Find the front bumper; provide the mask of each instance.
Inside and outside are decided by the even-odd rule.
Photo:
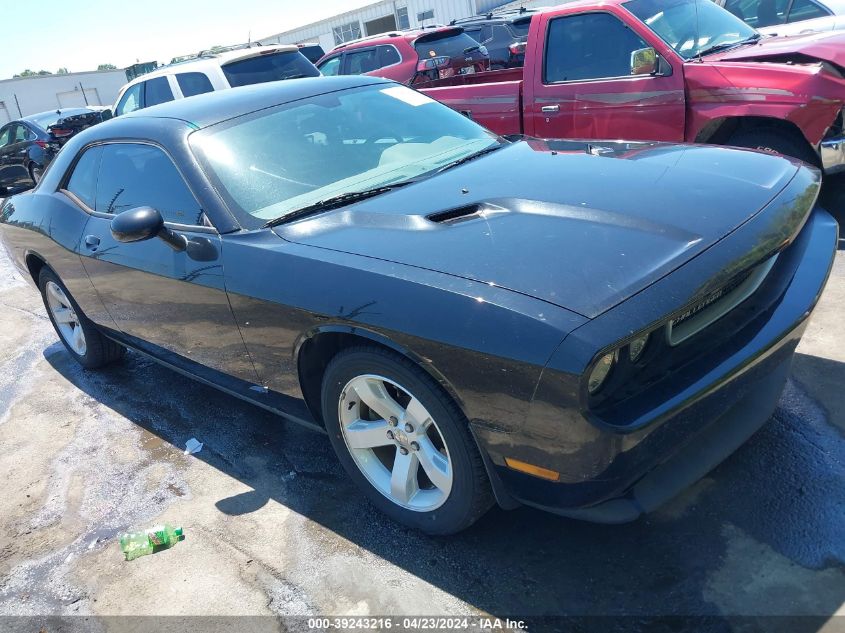
[[[507,436],[475,423],[473,431],[484,449],[497,499],[506,507],[515,501],[562,515],[598,522],[626,522],[655,509],[696,481],[730,455],[771,417],[789,373],[792,357],[828,277],[836,250],[838,226],[831,216],[818,208],[807,220],[790,256],[798,263],[790,271],[788,284],[765,321],[744,344],[730,351],[711,372],[675,398],[672,408],[653,422],[631,429],[600,426],[586,427],[570,416],[553,426],[550,421],[543,426],[534,425],[531,435],[513,433]],[[507,455],[523,455],[522,460],[561,472],[560,481],[546,481],[508,469],[503,460]],[[542,417],[544,406],[533,409],[536,417]]]
[[[845,171],[845,134],[825,139],[819,144],[819,150],[823,171],[827,174],[833,174]]]

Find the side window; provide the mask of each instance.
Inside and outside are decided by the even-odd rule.
[[[148,145],[123,143],[104,145],[97,187],[95,210],[99,212],[114,214],[141,206],[149,206],[158,210],[166,222],[193,225],[202,224],[202,211],[170,158],[159,148]]]
[[[379,63],[379,67],[386,67],[401,62],[401,58],[397,50],[393,46],[387,45],[378,45]]]
[[[380,68],[378,58],[377,47],[349,52],[345,55],[345,70],[344,74],[357,75],[373,71]]]
[[[474,27],[465,27],[464,32],[475,40],[479,42],[483,42],[481,31],[481,26],[476,26]]]
[[[0,148],[4,147],[10,143],[12,129],[12,125],[8,125],[1,129],[0,130]]]
[[[727,0],[725,8],[738,17],[749,24],[759,28],[785,23],[788,0]]]
[[[214,90],[209,78],[204,73],[198,72],[184,73],[176,74],[176,79],[184,97],[188,97],[210,92]]]
[[[148,107],[175,100],[166,75],[149,80],[145,82],[145,95],[144,99],[145,107]]]
[[[341,73],[340,72],[341,56],[337,56],[327,60],[321,64],[318,68],[324,76],[335,76]]]
[[[142,94],[143,83],[138,83],[127,89],[117,106],[115,110],[115,116],[117,116],[137,110],[143,107]]]
[[[630,75],[630,58],[633,51],[647,46],[644,41],[615,17],[606,13],[590,13],[559,18],[550,21],[545,58],[545,83],[621,77]]]
[[[23,142],[27,140],[29,136],[29,132],[25,125],[19,123],[14,125],[13,126],[11,144],[19,143]]]
[[[95,146],[85,150],[75,165],[65,188],[92,210],[95,208],[95,202],[97,179],[103,146]]]
[[[815,18],[824,17],[831,14],[826,10],[810,0],[794,0],[789,12],[788,22],[796,22]]]

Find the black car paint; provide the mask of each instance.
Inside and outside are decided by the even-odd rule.
[[[111,336],[180,371],[317,429],[320,424],[318,375],[336,345],[370,340],[407,356],[435,378],[467,414],[502,506],[518,500],[565,514],[598,520],[629,520],[648,507],[633,492],[639,480],[665,466],[680,449],[725,421],[728,404],[751,402],[755,429],[773,408],[800,333],[824,285],[835,252],[836,224],[823,210],[809,211],[818,189],[819,173],[794,162],[758,153],[657,144],[523,142],[433,178],[373,199],[274,229],[242,230],[207,181],[187,143],[192,131],[245,112],[335,89],[382,83],[374,78],[342,77],[245,88],[159,106],[100,125],[71,140],[36,191],[7,199],[0,216],[3,239],[20,269],[32,271],[43,260],[57,272],[87,315]],[[160,145],[172,157],[216,230],[168,224],[169,228],[206,245],[202,262],[155,239],[131,244],[117,243],[109,233],[110,216],[90,212],[58,188],[78,152],[87,144],[112,139],[135,139]],[[595,414],[582,379],[598,355],[647,329],[658,327],[739,272],[780,250],[781,255],[772,274],[772,299],[754,319],[699,357],[685,359],[677,385],[672,374],[643,391],[636,418],[610,406]],[[516,258],[512,233],[538,231],[529,201],[537,201],[541,218],[556,216],[570,231],[556,233],[559,245],[537,249],[554,255],[521,268],[521,279],[495,260]],[[588,278],[595,258],[612,255],[614,247],[626,251],[625,264],[650,283],[630,285],[625,296],[605,287],[602,277],[567,294],[575,269]],[[498,206],[497,213],[443,226],[426,219],[433,213],[478,204]],[[682,225],[702,246],[658,254],[648,236],[662,232],[676,235]],[[505,456],[560,471],[561,482],[544,482],[505,467]],[[700,168],[715,156],[737,161],[730,175],[705,174]],[[676,228],[665,224],[640,199],[683,215]],[[712,196],[712,190],[729,188],[734,201]],[[413,246],[414,234],[430,255],[421,259]],[[536,278],[551,279],[557,273],[561,284],[540,286]],[[701,159],[697,169],[671,166]],[[571,208],[586,207],[582,216],[572,215]],[[581,244],[592,239],[592,255]]]

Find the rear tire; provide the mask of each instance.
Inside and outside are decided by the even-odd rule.
[[[38,185],[42,178],[44,169],[40,166],[34,163],[29,166],[29,174],[32,181],[34,185]]]
[[[39,286],[47,313],[61,341],[74,359],[86,369],[97,369],[122,358],[126,352],[125,348],[104,336],[84,314],[58,276],[45,265],[39,274]]]
[[[395,521],[430,534],[452,534],[469,527],[491,507],[493,500],[485,469],[463,413],[430,376],[406,358],[378,347],[356,347],[339,353],[327,367],[322,384],[322,411],[327,431],[338,458],[349,475],[376,507]]]
[[[817,167],[819,166],[819,158],[803,137],[796,133],[788,130],[779,130],[768,128],[757,128],[755,129],[739,130],[730,137],[728,144],[734,146],[755,149],[769,153],[780,154],[798,159]]]

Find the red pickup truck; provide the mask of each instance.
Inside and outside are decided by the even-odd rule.
[[[499,70],[428,83],[422,91],[501,134],[522,134],[543,138],[618,139],[698,142],[758,148],[790,155],[824,168],[826,173],[845,170],[845,139],[842,110],[845,105],[845,34],[828,33],[791,37],[764,37],[710,0],[580,0],[538,13],[532,18],[523,69]]]

